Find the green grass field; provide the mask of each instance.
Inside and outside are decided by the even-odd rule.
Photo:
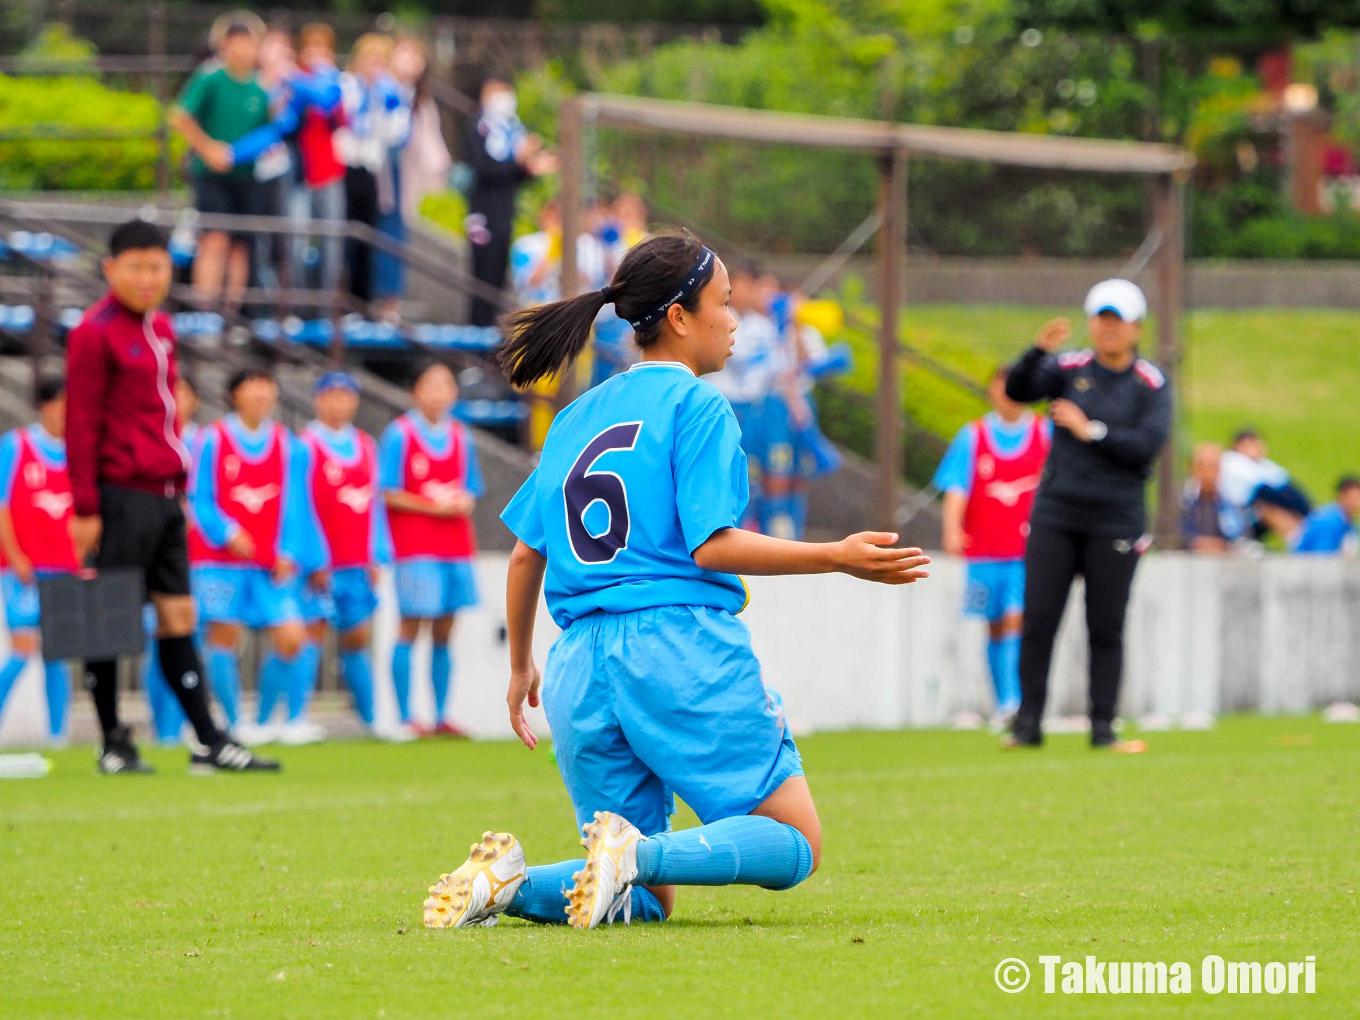
[[[1339,474],[1360,471],[1360,416],[1355,405],[1360,389],[1360,312],[1277,309],[1201,309],[1186,315],[1184,336],[1183,409],[1190,439],[1228,442],[1233,431],[1247,423],[1260,429],[1270,443],[1272,457],[1290,469],[1319,501],[1328,501]],[[902,335],[909,344],[980,382],[998,365],[1017,356],[1045,320],[1062,314],[1079,319],[1078,310],[997,305],[922,305],[905,308]],[[960,388],[908,362],[903,375],[903,406],[924,428],[949,438],[963,423],[986,408]],[[872,391],[876,376],[873,338],[850,331],[848,338],[856,350],[856,369],[849,383],[857,389]],[[1143,347],[1155,351],[1156,323],[1150,323]],[[1082,344],[1082,324],[1077,320],[1073,346]]]
[[[826,831],[824,868],[801,887],[781,895],[752,889],[683,890],[670,923],[583,933],[507,920],[494,930],[429,931],[419,921],[425,887],[487,827],[506,827],[521,837],[533,863],[573,855],[572,817],[551,757],[506,743],[390,746],[360,743],[287,750],[284,776],[187,777],[180,752],[153,751],[158,777],[96,777],[89,747],[61,752],[49,779],[0,785],[0,1015],[9,1018],[572,1016],[1023,1017],[1354,1017],[1360,1000],[1360,800],[1360,732],[1312,719],[1229,718],[1215,732],[1153,735],[1151,753],[1137,758],[1096,754],[1076,737],[1056,737],[1039,753],[1002,753],[984,733],[921,732],[823,735],[801,742]],[[1187,997],[1044,996],[1038,956],[1080,959],[1090,952],[1105,960],[1188,961],[1197,991]],[[1211,952],[1232,961],[1317,960],[1315,996],[1208,996],[1200,991],[1200,960]],[[996,989],[993,969],[1007,956],[1026,960],[1036,979],[1017,996]]]

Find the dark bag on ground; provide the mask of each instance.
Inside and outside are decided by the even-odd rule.
[[[143,606],[145,599],[143,570],[131,568],[104,570],[93,576],[62,575],[39,578],[40,622],[43,658],[49,661],[75,659],[99,661],[142,652],[145,640]]]

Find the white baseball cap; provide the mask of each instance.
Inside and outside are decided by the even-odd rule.
[[[1147,302],[1144,293],[1137,285],[1127,279],[1115,278],[1100,282],[1091,289],[1086,298],[1084,308],[1087,317],[1094,317],[1104,311],[1112,311],[1126,322],[1141,322],[1147,315]]]

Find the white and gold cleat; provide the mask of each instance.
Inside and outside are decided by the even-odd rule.
[[[618,815],[607,812],[595,812],[594,821],[583,825],[584,837],[581,842],[588,852],[584,867],[573,876],[574,885],[568,894],[567,914],[570,926],[580,929],[591,929],[606,920],[611,921],[623,910],[625,923],[630,919],[631,886],[637,875],[637,844],[644,837],[636,827]]]
[[[512,834],[484,832],[481,843],[472,845],[467,861],[450,874],[441,875],[438,882],[429,888],[429,896],[424,903],[424,925],[433,928],[464,927],[495,922],[496,917],[509,906],[526,875],[524,850]]]

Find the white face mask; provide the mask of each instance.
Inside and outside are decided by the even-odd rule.
[[[514,119],[517,109],[517,96],[511,91],[499,91],[488,97],[484,104],[484,112],[491,117],[507,120]]]

